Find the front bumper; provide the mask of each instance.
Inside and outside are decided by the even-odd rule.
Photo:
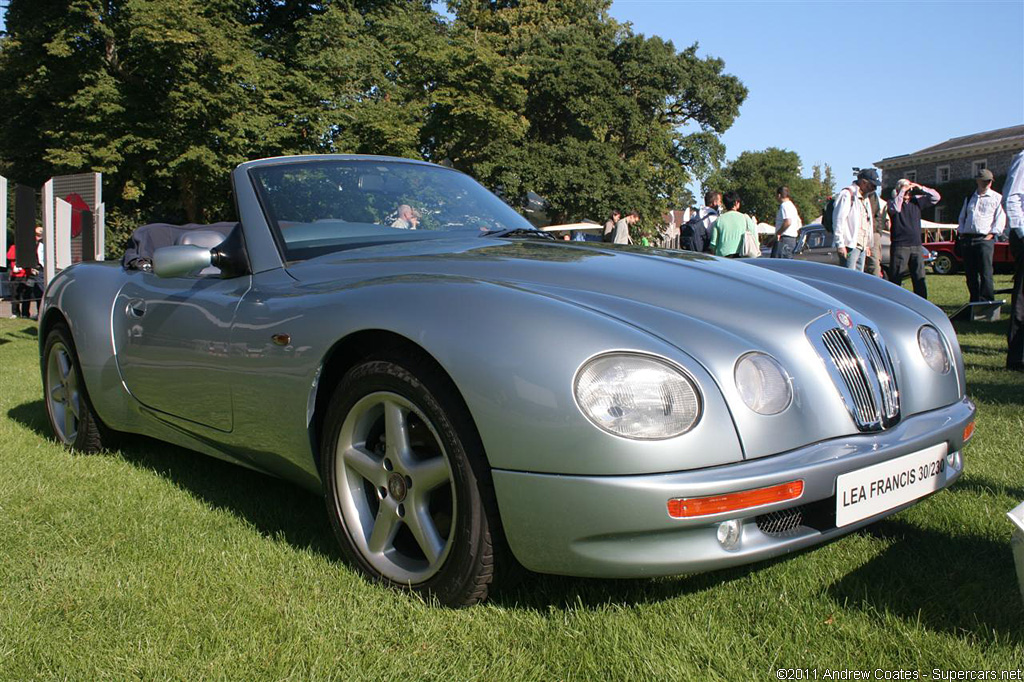
[[[699,572],[754,562],[837,538],[916,503],[910,502],[840,528],[835,527],[836,476],[945,443],[949,453],[962,453],[964,429],[974,418],[976,410],[971,400],[965,399],[945,408],[909,417],[887,431],[836,438],[782,454],[718,467],[664,474],[633,476],[572,476],[496,470],[492,471],[504,530],[515,557],[527,568],[536,572],[595,577],[643,577]],[[709,496],[770,486],[800,479],[805,483],[801,499],[699,518],[679,519],[668,516],[667,501],[672,498]],[[774,533],[764,520],[771,513],[800,507],[804,524]],[[742,519],[741,539],[736,549],[726,549],[717,539],[718,524],[731,519]],[[946,466],[939,489],[947,487],[962,474],[962,456],[957,456],[957,466]]]

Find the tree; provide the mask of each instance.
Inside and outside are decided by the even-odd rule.
[[[833,194],[831,170],[826,164],[824,172],[816,165],[811,178],[802,178],[801,173],[802,167],[800,157],[794,152],[773,147],[761,151],[749,151],[741,153],[737,158],[709,177],[704,184],[705,191],[712,188],[721,191],[737,191],[741,198],[741,210],[756,215],[759,221],[773,223],[778,206],[776,191],[781,186],[789,186],[792,199],[804,221],[809,221],[820,215],[822,200]]]
[[[613,208],[640,211],[651,227],[669,206],[691,203],[686,184],[717,167],[725,153],[718,136],[732,124],[747,91],[736,77],[724,74],[721,60],[698,58],[696,45],[678,53],[670,42],[637,34],[607,16],[610,3],[603,0],[576,0],[569,2],[467,0],[449,3],[456,16],[452,30],[472,33],[475,40],[502,55],[525,92],[522,114],[528,125],[520,141],[514,134],[482,147],[489,164],[455,164],[514,197],[523,197],[529,189],[547,198],[551,216],[557,221],[603,217]]]
[[[274,146],[280,135],[264,86],[281,75],[272,62],[259,59],[249,30],[239,19],[241,2],[186,0],[80,0],[70,3],[11,0],[7,17],[8,38],[0,52],[0,87],[14,94],[10,107],[18,112],[19,122],[0,133],[0,146],[17,176],[36,183],[52,174],[90,169],[105,172],[107,185],[113,185],[112,206],[126,210],[134,203],[145,205],[150,215],[198,220],[224,216],[229,210],[229,168]]]

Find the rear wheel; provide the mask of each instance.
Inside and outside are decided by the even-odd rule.
[[[935,258],[932,265],[934,273],[941,275],[951,274],[956,271],[956,266],[951,256],[946,253],[938,253]]]
[[[76,450],[89,453],[102,451],[110,445],[110,433],[102,424],[96,415],[88,398],[74,344],[68,327],[62,323],[54,326],[47,335],[43,355],[44,368],[43,377],[46,408],[51,428],[58,441]]]
[[[336,390],[327,412],[322,445],[322,471],[327,509],[342,549],[354,565],[372,579],[432,596],[447,606],[465,606],[484,600],[494,576],[493,540],[499,526],[489,472],[480,442],[466,408],[445,376],[429,363],[393,359],[367,361],[349,370]]]

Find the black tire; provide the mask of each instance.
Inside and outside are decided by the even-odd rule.
[[[85,453],[96,453],[110,448],[113,435],[102,423],[94,411],[86,389],[75,347],[70,331],[64,323],[58,323],[47,333],[43,354],[43,380],[44,400],[51,429],[59,442],[77,451]]]
[[[933,271],[935,274],[942,275],[952,274],[957,270],[956,265],[951,256],[946,253],[938,253],[935,258],[932,264]]]
[[[321,472],[330,521],[346,558],[370,579],[420,593],[450,607],[468,606],[485,600],[495,578],[495,545],[503,542],[490,473],[480,440],[466,407],[448,378],[429,361],[395,357],[364,361],[347,372],[332,397],[325,417],[321,448]]]

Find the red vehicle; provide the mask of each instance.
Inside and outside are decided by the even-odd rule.
[[[963,259],[956,254],[954,241],[929,242],[924,245],[934,256],[932,267],[935,274],[952,274],[963,269]],[[1013,261],[1007,241],[1000,240],[995,243],[993,255],[993,262],[994,270],[1013,269]]]

